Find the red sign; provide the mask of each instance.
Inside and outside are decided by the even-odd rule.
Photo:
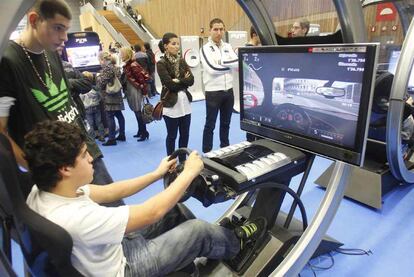
[[[383,3],[377,5],[376,20],[377,21],[392,21],[396,19],[397,11],[393,3]]]

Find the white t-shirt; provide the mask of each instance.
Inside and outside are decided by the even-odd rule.
[[[185,92],[183,91],[179,91],[177,96],[177,100],[176,104],[172,107],[164,107],[163,110],[163,115],[167,116],[171,118],[175,118],[182,117],[186,115],[191,113],[191,105]]]
[[[81,273],[86,276],[113,276],[120,277],[124,276],[126,261],[121,244],[127,224],[129,215],[129,210],[128,206],[115,207],[116,208],[101,206],[90,199],[89,195],[90,193],[89,186],[85,185],[77,191],[84,194],[74,198],[70,198],[64,197],[51,193],[39,190],[35,184],[30,193],[26,202],[35,211],[66,230],[72,238],[73,242],[73,246],[71,260],[74,267]]]

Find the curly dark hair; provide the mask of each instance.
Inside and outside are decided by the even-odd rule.
[[[34,129],[25,136],[25,145],[24,149],[25,155],[33,180],[41,190],[48,191],[55,186],[62,178],[59,173],[59,169],[64,166],[74,166],[77,157],[80,153],[85,144],[86,136],[77,126],[65,122],[55,121],[43,121],[35,125]]]

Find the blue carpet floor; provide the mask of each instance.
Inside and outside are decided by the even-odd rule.
[[[414,262],[411,252],[414,247],[414,241],[411,237],[411,230],[414,230],[414,217],[410,214],[414,206],[414,192],[410,186],[397,188],[383,198],[384,202],[382,210],[374,210],[350,200],[344,199],[328,232],[330,236],[344,243],[344,248],[357,248],[372,252],[370,255],[354,256],[333,253],[334,266],[325,270],[319,269],[332,266],[332,259],[328,256],[321,257],[311,261],[313,267],[308,266],[302,271],[301,276],[343,276],[413,276]],[[132,112],[127,109],[124,113],[126,120],[126,131],[127,141],[119,143],[115,146],[101,148],[105,156],[104,160],[114,180],[120,180],[137,176],[145,173],[156,168],[160,160],[166,155],[165,148],[166,127],[163,121],[151,123],[147,126],[151,137],[146,142],[138,142],[132,137],[137,131],[136,122]],[[310,221],[318,208],[325,191],[315,186],[314,182],[319,176],[333,161],[318,157],[315,161],[302,197]],[[192,103],[192,117],[189,148],[201,152],[202,131],[205,119],[205,105],[204,101]],[[197,200],[189,199],[186,203],[196,216],[207,221],[214,222],[231,203],[229,202],[213,205],[205,209]],[[126,199],[127,204],[140,203],[163,189],[161,180],[138,194]],[[245,140],[245,133],[240,130],[238,113],[233,115],[230,133],[230,139],[231,145]],[[19,276],[23,276],[21,256],[16,245],[14,245],[14,266]],[[291,202],[288,196],[281,209],[287,212]],[[298,184],[301,176],[297,176],[293,180],[291,187],[295,188]],[[219,147],[218,134],[215,134],[214,149]],[[154,105],[158,99],[152,99]],[[300,214],[295,214],[298,219]]]

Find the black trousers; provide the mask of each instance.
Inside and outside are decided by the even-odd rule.
[[[163,116],[167,129],[166,145],[167,155],[171,155],[175,149],[175,143],[177,136],[177,132],[179,129],[180,135],[178,145],[179,148],[186,147],[188,146],[189,137],[189,133],[191,121],[191,113],[182,117],[172,118],[167,116]],[[184,161],[186,157],[185,153],[184,155],[179,155],[179,160]]]
[[[220,112],[220,127],[219,131],[220,143],[220,147],[224,147],[229,145],[229,131],[234,102],[233,88],[225,91],[206,91],[206,120],[204,128],[203,135],[202,151],[205,153],[211,151],[213,146],[213,138],[218,112]]]

